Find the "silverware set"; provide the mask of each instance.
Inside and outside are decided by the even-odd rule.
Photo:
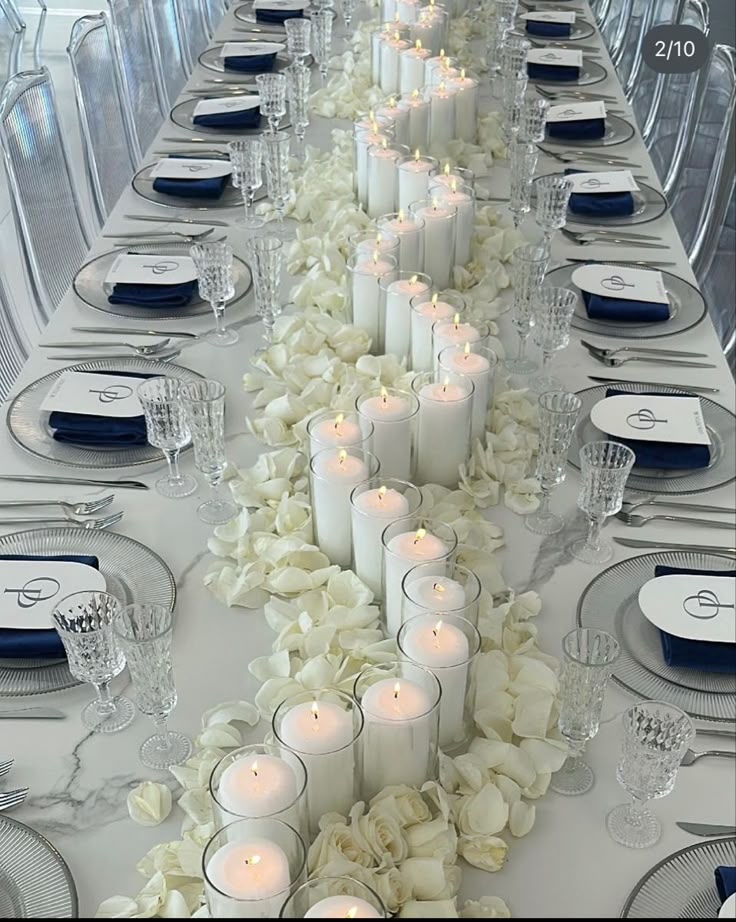
[[[712,757],[736,759],[736,752],[725,750],[717,750],[695,751],[689,748],[685,753],[680,764],[683,766],[690,766],[703,758]]]
[[[0,517],[0,521],[0,525],[31,524],[46,524],[75,525],[82,528],[98,530],[110,527],[118,523],[125,515],[122,511],[93,519],[94,514],[108,508],[114,500],[114,494],[110,493],[104,496],[87,500],[69,501],[50,499],[14,500],[0,500],[0,516],[7,510],[29,510],[46,508],[55,510],[51,515],[19,516],[10,513],[11,517]]]
[[[64,518],[42,517],[26,517],[0,518],[0,527],[11,525],[31,525],[35,524],[58,525],[74,525],[87,530],[100,530],[112,527],[123,519],[124,512],[120,511],[101,518],[87,518],[64,513]]]
[[[76,332],[80,332],[118,335],[123,334],[139,336],[164,336],[170,339],[177,338],[189,339],[194,340],[198,338],[197,334],[184,331],[140,330],[140,329],[110,327],[71,327],[72,331]]]
[[[13,790],[0,792],[0,811],[8,810],[21,804],[26,797],[29,790],[27,787]],[[11,759],[0,762],[0,778],[7,776],[10,772],[14,763],[14,759]]]
[[[110,480],[63,476],[32,475],[22,474],[0,474],[0,482],[15,482],[60,485],[74,485],[121,489],[146,490],[150,489],[146,483],[134,480]]]
[[[47,507],[52,506],[61,508],[66,515],[77,516],[83,516],[93,514],[110,505],[114,500],[114,494],[110,494],[96,499],[74,502],[70,502],[59,500],[0,500],[0,509],[7,508]]]
[[[562,234],[573,243],[580,246],[587,246],[593,244],[620,245],[640,249],[669,249],[668,245],[655,242],[659,238],[633,234],[625,231],[594,228],[589,231],[573,231],[564,227],[560,229]]]
[[[589,150],[565,151],[555,151],[541,144],[538,146],[541,152],[558,161],[566,164],[585,160],[595,164],[600,164],[622,170],[627,169],[644,169],[640,164],[633,163],[626,159]]]
[[[633,527],[641,527],[655,521],[666,521],[684,523],[691,526],[699,526],[726,529],[736,532],[736,527],[733,523],[692,517],[659,513],[644,516],[621,510],[615,517],[627,525]]]
[[[194,218],[179,215],[173,216],[161,216],[134,214],[125,214],[123,217],[130,220],[152,222],[167,226],[173,224],[189,224],[201,227],[203,223],[213,228],[218,227],[226,228],[230,226],[228,222],[208,218],[206,222],[202,222]]]
[[[683,359],[698,358],[707,358],[707,354],[651,347],[628,346],[613,349],[597,346],[581,338],[581,344],[594,359],[610,367],[618,367],[629,362],[644,362],[652,364],[663,364],[684,367],[715,368],[715,364],[687,361]]]
[[[725,507],[702,504],[689,504],[671,500],[666,497],[650,496],[646,496],[632,500],[624,499],[623,506],[624,511],[631,512],[643,506],[663,506],[667,508],[685,509],[696,512],[713,513],[719,513],[732,515],[736,515],[736,508],[730,507]]]
[[[721,825],[715,824],[689,823],[691,822],[676,821],[676,825],[683,830],[694,835],[702,837],[725,836],[736,835],[736,826]]]
[[[693,358],[708,358],[707,353],[700,353],[677,350],[637,346],[628,346],[611,349],[595,345],[585,340],[581,339],[581,344],[590,352],[600,355],[605,358],[611,358],[623,352],[633,352],[647,354]]]

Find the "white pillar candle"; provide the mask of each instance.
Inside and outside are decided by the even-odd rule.
[[[357,188],[358,201],[361,206],[365,207],[367,203],[368,179],[368,150],[371,146],[380,145],[384,140],[388,143],[390,139],[388,134],[380,130],[378,124],[374,122],[374,126],[368,129],[357,130],[355,137]]]
[[[424,86],[425,78],[425,61],[430,56],[430,52],[422,46],[422,41],[420,37],[413,38],[415,46],[408,48],[400,54],[400,93],[409,94],[415,90],[419,90]]]
[[[450,346],[463,346],[467,343],[471,344],[479,342],[483,337],[483,331],[470,322],[462,322],[459,313],[455,313],[451,322],[440,321],[432,329],[433,345],[433,353],[435,365],[438,365],[440,352]]]
[[[207,878],[214,887],[231,899],[249,901],[250,905],[236,906],[210,889],[208,896],[210,915],[214,918],[236,917],[277,918],[284,899],[284,891],[288,891],[291,882],[288,858],[282,849],[274,843],[261,838],[254,838],[248,841],[227,842],[213,854],[206,866]]]
[[[410,508],[407,498],[397,490],[382,486],[375,489],[366,490],[353,498],[351,511],[352,523],[353,561],[356,574],[374,593],[378,599],[381,594],[382,556],[381,536],[386,526],[392,522],[409,514]]]
[[[440,320],[451,318],[455,315],[455,308],[447,302],[439,300],[439,295],[435,292],[430,300],[417,303],[411,306],[410,337],[411,346],[410,350],[411,368],[415,371],[431,371],[434,366],[434,357],[432,349],[433,339],[432,329],[435,323]]]
[[[441,49],[439,54],[425,60],[425,86],[430,87],[435,87],[455,77],[459,77],[459,72],[450,64],[450,59],[445,53],[444,49]]]
[[[336,450],[326,449],[312,458],[312,509],[317,542],[320,549],[332,562],[346,569],[350,567],[351,525],[349,497],[353,487],[371,476],[368,466],[361,458],[349,454],[343,449]]]
[[[371,146],[368,151],[368,167],[367,212],[370,218],[376,218],[383,214],[393,211],[396,197],[396,164],[402,155],[400,151],[388,146],[385,138],[381,145]]]
[[[396,12],[396,0],[382,0],[381,5],[381,21],[388,22],[394,19]]]
[[[465,266],[471,259],[473,237],[475,230],[475,199],[471,188],[464,185],[458,185],[453,181],[449,188],[444,187],[435,194],[442,201],[449,203],[456,208],[455,231],[455,247],[454,260],[456,265]]]
[[[441,685],[442,693],[440,704],[440,746],[445,747],[461,741],[465,735],[465,698],[466,694],[469,652],[468,638],[458,627],[431,614],[418,616],[409,623],[403,637],[403,651],[412,661],[433,671]]]
[[[352,323],[367,331],[375,345],[379,342],[379,322],[379,280],[396,269],[396,262],[389,257],[380,257],[376,250],[371,256],[361,253],[356,254],[351,271]]]
[[[359,399],[357,406],[360,415],[373,424],[373,434],[371,444],[372,452],[380,462],[380,469],[383,476],[404,480],[410,480],[412,471],[413,423],[417,405],[413,395],[394,392],[390,393],[385,387],[381,387],[379,394]]]
[[[413,42],[421,42],[423,48],[427,53],[427,58],[431,56],[436,55],[439,51],[439,47],[435,45],[437,34],[436,26],[430,17],[420,10],[417,20],[411,24],[410,33],[410,40]],[[423,73],[420,86],[425,86],[425,79]]]
[[[388,636],[395,636],[402,624],[402,581],[407,572],[418,563],[425,563],[436,560],[437,564],[437,575],[444,573],[444,560],[449,552],[448,546],[436,536],[422,528],[417,530],[409,531],[396,535],[389,540],[384,553],[384,612]]]
[[[401,39],[399,31],[395,31],[392,36],[381,40],[380,63],[380,87],[385,94],[397,93],[399,89],[399,54],[409,47],[409,43]]]
[[[394,140],[399,145],[408,146],[409,142],[409,110],[408,105],[394,96],[390,96],[387,103],[376,110],[376,113],[379,117],[391,119],[394,126]]]
[[[470,443],[470,431],[472,411],[472,382],[462,383],[448,381],[427,382],[421,386],[418,394],[419,402],[416,477],[418,484],[435,483],[456,490],[459,477],[459,468],[467,459]]]
[[[351,744],[354,738],[353,715],[334,702],[324,700],[296,704],[284,712],[278,733],[283,744],[299,754],[307,769],[310,827],[315,830],[322,815],[332,811],[347,815],[353,806],[355,765],[354,748]]]
[[[466,76],[464,69],[460,70],[460,75],[449,80],[447,86],[456,91],[455,104],[455,130],[457,139],[475,143],[477,135],[479,87],[478,80]]]
[[[412,207],[413,213],[424,221],[424,265],[428,270],[436,287],[441,289],[450,287],[454,265],[454,250],[456,209],[448,203],[440,203],[436,197],[430,202],[417,202]]]
[[[412,156],[403,158],[397,165],[398,179],[398,208],[402,210],[408,210],[412,203],[419,201],[426,200],[428,196],[428,184],[430,173],[436,167],[437,162],[434,158],[422,157],[418,147]]]
[[[453,346],[443,349],[439,356],[440,370],[446,371],[452,375],[460,374],[469,376],[474,384],[471,432],[471,439],[474,443],[477,438],[485,441],[487,414],[492,391],[493,373],[489,359],[483,355],[472,352],[470,343],[466,342],[464,346]]]
[[[326,448],[343,448],[360,444],[364,441],[365,436],[359,424],[351,419],[346,419],[344,413],[339,412],[331,414],[309,426],[309,457],[311,458],[318,452]]]
[[[383,29],[371,32],[370,40],[371,62],[371,80],[373,85],[378,85],[380,82],[380,73],[381,53],[382,43],[385,38],[391,35],[391,23],[387,21]]]
[[[410,303],[412,298],[429,290],[431,280],[427,277],[420,280],[416,274],[407,279],[398,279],[389,283],[386,289],[384,347],[386,353],[395,355],[401,360],[410,353],[410,336],[411,314]]]
[[[465,590],[461,583],[447,576],[423,576],[404,584],[407,596],[421,611],[446,612],[463,609],[466,603]]]
[[[447,17],[444,11],[440,10],[435,6],[431,5],[420,8],[418,15],[418,21],[422,21],[425,25],[429,26],[431,31],[427,37],[428,41],[427,47],[430,47],[434,54],[438,54],[446,43]]]
[[[409,108],[409,147],[413,150],[418,149],[422,150],[426,149],[429,143],[430,102],[419,90],[415,90],[404,100]]]
[[[455,117],[455,91],[447,87],[444,82],[440,82],[439,86],[432,88],[429,93],[430,105],[430,151],[444,150],[449,142],[455,139],[454,121]]]
[[[218,785],[217,796],[222,808],[232,814],[245,817],[266,817],[285,810],[297,797],[297,780],[293,770],[282,758],[261,754],[255,754],[238,759],[230,764],[223,773]]]
[[[416,21],[420,4],[419,0],[397,0],[396,10],[401,20],[410,24]]]
[[[379,912],[369,903],[363,899],[346,895],[328,897],[319,901],[306,911],[304,918],[340,918],[345,919],[380,918]]]
[[[398,266],[400,271],[407,272],[418,272],[422,270],[424,250],[423,235],[424,224],[422,220],[417,218],[412,213],[406,213],[400,209],[398,213],[384,216],[378,221],[380,229],[398,237],[399,241],[399,249]]]
[[[399,238],[394,234],[380,228],[376,231],[358,234],[350,236],[349,243],[354,253],[360,253],[370,256],[375,252],[394,257],[398,263],[399,255]]]

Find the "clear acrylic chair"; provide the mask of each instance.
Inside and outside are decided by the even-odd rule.
[[[26,26],[12,0],[0,0],[0,79],[5,80],[22,69],[22,52]]]
[[[63,135],[60,127],[50,75],[45,67],[37,71],[21,72],[7,82],[0,96],[0,141],[19,241],[27,274],[43,323],[48,320],[65,293],[89,248],[89,238],[85,227]]]
[[[203,0],[174,0],[179,34],[181,38],[188,74],[192,71],[200,53],[206,48],[209,38],[208,28],[205,18]]]
[[[634,5],[634,0],[613,0],[609,7],[605,20],[600,26],[601,35],[608,49],[613,64],[617,69],[626,48],[626,38],[628,33]]]
[[[736,198],[732,192],[730,203],[727,205],[726,217],[709,266],[699,274],[699,284],[709,306],[709,313],[732,373],[736,378],[736,312],[734,308],[733,270],[736,263]]]
[[[29,354],[29,343],[23,333],[16,307],[12,302],[0,274],[0,403],[6,399],[19,373]]]
[[[136,166],[133,120],[129,101],[123,90],[112,47],[107,16],[105,12],[80,18],[73,25],[67,50],[72,68],[75,97],[82,135],[86,169],[92,191],[96,215],[101,226],[133,174]]]
[[[39,69],[42,65],[42,48],[43,38],[48,11],[47,5],[45,0],[37,0],[40,11],[34,40],[33,53],[34,68]]]
[[[168,106],[172,106],[181,92],[190,71],[185,57],[184,44],[179,31],[179,19],[176,8],[177,0],[150,0],[145,7],[151,18],[152,30],[155,35],[158,46],[161,73]]]
[[[208,33],[210,37],[214,34],[215,29],[219,26],[221,20],[226,10],[223,0],[202,0],[207,28]]]

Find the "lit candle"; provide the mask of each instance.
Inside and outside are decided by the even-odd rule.
[[[465,590],[461,583],[446,576],[421,576],[404,584],[407,597],[420,611],[415,613],[427,612],[445,612],[463,609],[466,603]]]
[[[381,39],[380,64],[380,87],[385,94],[397,93],[399,89],[399,54],[409,47],[409,43],[401,38],[399,31],[395,31],[391,37]]]
[[[411,306],[410,337],[411,347],[410,351],[411,367],[414,371],[430,371],[434,366],[434,355],[432,349],[433,336],[432,329],[435,322],[453,317],[458,309],[445,301],[439,299],[439,295],[436,291],[429,300],[415,299]]]
[[[373,433],[371,443],[372,452],[378,459],[383,476],[410,481],[412,470],[412,420],[416,413],[418,405],[415,397],[410,394],[381,387],[379,393],[368,394],[358,399],[357,406],[359,415],[373,425]]]
[[[253,755],[239,759],[228,766],[223,773],[218,786],[218,799],[223,809],[232,814],[245,817],[265,817],[281,812],[293,803],[297,795],[297,781],[293,770],[282,758],[266,755]]]
[[[470,379],[461,380],[459,375],[453,383],[447,377],[441,380],[420,384],[418,393],[419,401],[416,476],[417,484],[436,483],[456,490],[459,478],[459,468],[467,459],[469,453],[472,412],[472,399],[473,385]]]
[[[424,221],[424,266],[430,268],[433,281],[436,287],[440,289],[451,287],[454,264],[454,252],[456,209],[451,203],[441,202],[435,196],[431,201],[414,202],[411,209],[413,213]]]
[[[368,466],[361,458],[350,454],[344,449],[324,449],[316,454],[311,461],[312,476],[311,481],[313,515],[316,543],[333,564],[349,569],[351,561],[351,540],[350,495],[353,487],[371,476]]]
[[[423,257],[424,253],[423,238],[424,222],[412,214],[399,209],[397,213],[388,214],[381,217],[378,222],[380,230],[398,238],[399,243],[398,265],[401,272],[421,272],[423,265]]]
[[[236,900],[248,901],[249,905],[237,907],[211,889],[207,892],[210,915],[214,918],[233,916],[265,918],[276,918],[291,883],[289,861],[284,851],[274,843],[261,838],[247,841],[237,841],[224,843],[210,858],[206,867],[207,880],[226,897]]]
[[[352,306],[352,320],[353,324],[367,331],[376,348],[378,346],[380,327],[379,323],[380,317],[379,310],[380,296],[379,283],[380,279],[396,271],[396,261],[390,257],[379,255],[377,250],[369,257],[364,253],[357,253],[348,263],[352,278],[351,290]]]
[[[387,524],[409,514],[410,508],[407,498],[400,491],[383,485],[374,489],[370,489],[353,496],[351,509],[352,521],[353,560],[355,572],[379,599],[381,591],[381,575],[382,555],[381,536]]]
[[[401,20],[408,23],[413,23],[417,18],[420,4],[419,0],[397,0],[396,11]]]
[[[447,23],[448,17],[445,8],[431,2],[430,4],[421,8],[418,13],[418,20],[431,27],[431,31],[425,33],[427,47],[431,48],[432,52],[436,54],[441,51],[446,42],[447,34]]]
[[[456,91],[455,106],[455,130],[457,138],[470,142],[475,142],[477,134],[479,87],[478,81],[466,75],[465,70],[461,69],[459,76],[448,80],[449,87]]]
[[[394,257],[398,262],[399,256],[399,239],[396,235],[385,230],[381,229],[374,232],[355,234],[348,239],[353,253],[361,253],[371,256],[374,252]]]
[[[381,0],[381,20],[387,22],[394,19],[396,12],[396,0]]]
[[[322,413],[323,418],[309,423],[309,454],[310,458],[320,451],[326,448],[331,448],[347,447],[360,444],[365,437],[358,423],[352,419],[346,419],[344,413]]]
[[[408,106],[409,116],[409,149],[426,149],[429,143],[429,120],[430,104],[428,99],[419,89],[415,89],[404,100]]]
[[[481,338],[481,329],[469,322],[461,322],[460,314],[456,313],[451,322],[438,321],[433,328],[433,347],[434,361],[438,362],[440,352],[448,346],[479,342]]]
[[[371,146],[368,151],[368,193],[367,212],[370,217],[376,218],[383,214],[392,212],[394,208],[396,195],[396,163],[402,156],[400,151],[388,145],[385,137],[379,145]]]
[[[454,121],[455,117],[455,100],[456,92],[448,88],[444,82],[429,91],[430,107],[430,127],[429,131],[430,143],[430,150],[434,152],[445,150],[449,142],[455,139]]]
[[[475,199],[473,191],[470,187],[463,184],[458,185],[454,178],[449,187],[438,189],[436,194],[439,200],[451,204],[456,208],[455,233],[455,264],[463,266],[467,264],[471,258],[472,241],[475,228]]]
[[[459,72],[450,64],[450,60],[443,48],[438,55],[427,59],[425,62],[425,86],[432,87],[436,87],[441,83],[455,76],[459,76]],[[452,128],[454,132],[454,114]]]
[[[304,918],[340,918],[345,919],[368,918],[381,918],[379,912],[366,901],[360,898],[348,896],[331,896],[317,902],[305,913]]]
[[[410,39],[414,42],[420,42],[423,48],[427,53],[425,60],[439,51],[439,45],[437,42],[437,30],[436,25],[432,17],[428,15],[425,10],[420,10],[416,21],[410,25]],[[423,69],[419,86],[424,86],[425,82],[424,69]]]
[[[365,208],[367,204],[368,188],[368,149],[373,146],[382,144],[385,140],[387,143],[390,139],[388,134],[382,130],[377,122],[373,122],[372,127],[357,129],[355,135],[355,148],[358,203]]]
[[[451,550],[440,538],[423,528],[394,535],[386,544],[384,552],[384,612],[388,636],[395,636],[401,626],[402,612],[402,581],[408,570],[417,564],[432,561],[437,561],[437,575],[444,573],[444,561]]]
[[[454,172],[450,161],[446,159],[440,171],[435,171],[430,177],[429,187],[432,192],[436,187],[451,188],[453,182],[460,186],[464,184],[469,184],[465,176],[457,172]],[[472,171],[465,171],[469,174],[472,176]]]
[[[390,96],[385,105],[376,110],[377,116],[389,119],[393,122],[394,128],[394,139],[398,145],[408,146],[409,141],[409,109],[407,104],[403,101],[398,99],[394,96]]]
[[[474,443],[477,438],[485,441],[487,425],[487,415],[493,392],[493,379],[495,367],[485,355],[472,352],[470,342],[466,342],[464,346],[452,345],[442,350],[439,355],[439,365],[442,372],[448,372],[451,377],[458,374],[470,377],[474,385],[471,439]]]
[[[401,360],[410,353],[410,332],[411,316],[410,303],[412,298],[430,289],[431,279],[425,275],[420,279],[418,274],[414,274],[407,278],[402,278],[389,282],[386,288],[385,313],[385,328],[384,349],[387,354],[393,354]]]
[[[429,51],[423,47],[421,38],[416,38],[414,46],[402,51],[400,57],[400,93],[409,94],[415,90],[419,91],[424,86],[425,78],[425,62],[430,55]]]
[[[377,85],[380,83],[380,68],[382,43],[384,39],[391,36],[393,31],[391,21],[392,17],[385,17],[385,23],[383,29],[371,32],[370,40],[371,62],[371,78],[372,84]],[[390,1],[395,3],[395,0]]]
[[[437,166],[437,162],[434,158],[421,156],[418,147],[412,156],[402,158],[398,163],[398,208],[404,210],[408,210],[411,204],[418,201],[427,199],[429,177],[432,170]]]

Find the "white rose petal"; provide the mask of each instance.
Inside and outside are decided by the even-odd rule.
[[[156,826],[163,822],[171,812],[172,804],[172,798],[170,790],[166,785],[150,781],[146,781],[136,786],[127,796],[127,804],[129,815],[134,822],[144,826]]]
[[[536,807],[533,805],[520,800],[510,805],[509,828],[512,835],[516,837],[521,837],[525,835],[530,831],[534,824]]]

